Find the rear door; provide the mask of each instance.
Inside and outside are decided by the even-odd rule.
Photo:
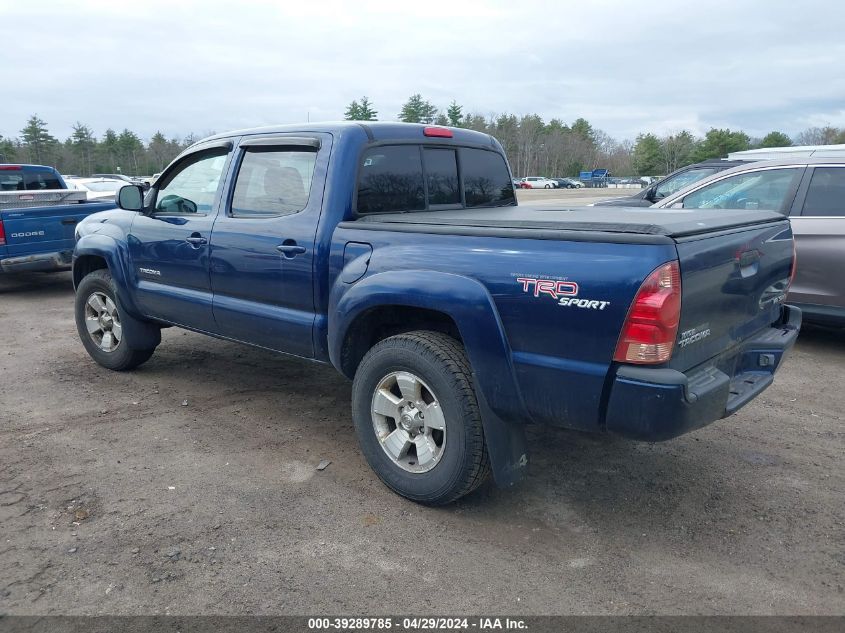
[[[237,340],[305,357],[313,357],[313,330],[315,315],[313,284],[313,264],[315,236],[322,204],[323,189],[331,146],[331,136],[327,134],[293,134],[268,137],[245,138],[238,147],[234,172],[211,236],[211,285],[213,292],[213,312],[219,333]]]
[[[149,211],[134,218],[128,239],[133,271],[137,285],[137,302],[146,315],[180,325],[214,333],[215,328],[212,312],[212,298],[209,277],[209,241],[219,202],[223,179],[231,154],[231,142],[225,141],[201,147],[181,159],[165,172],[148,195]]]
[[[841,275],[845,267],[845,165],[819,165],[810,167],[802,185],[791,219],[796,241],[797,259],[796,276],[790,289],[789,300],[802,305],[821,316],[827,313],[833,318],[838,312],[840,317],[845,316],[845,276]]]

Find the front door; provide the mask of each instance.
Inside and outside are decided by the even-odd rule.
[[[314,356],[313,335],[315,312],[313,281],[315,238],[322,202],[322,189],[330,150],[328,134],[309,137],[283,135],[242,140],[237,155],[236,176],[228,191],[211,237],[211,286],[214,294],[213,311],[220,333],[228,337],[263,347],[310,358]]]
[[[187,327],[214,332],[209,274],[209,242],[215,217],[224,170],[230,153],[229,146],[218,146],[200,150],[185,157],[163,174],[147,199],[152,207],[134,220],[129,238],[129,248],[137,286],[137,302],[145,315]]]

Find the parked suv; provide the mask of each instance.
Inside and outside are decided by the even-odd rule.
[[[711,176],[668,197],[655,206],[666,208],[743,210],[762,209],[778,211],[790,217],[796,245],[797,267],[788,298],[789,303],[800,307],[807,321],[841,326],[845,326],[845,277],[840,273],[845,267],[845,159],[817,158],[793,158],[786,160],[748,163]]]
[[[748,164],[747,161],[715,159],[686,166],[673,172],[664,178],[645,188],[634,195],[614,198],[597,202],[592,206],[628,206],[647,207],[660,201],[680,190],[704,178],[739,165]]]

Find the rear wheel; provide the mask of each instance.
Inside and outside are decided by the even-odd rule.
[[[365,356],[356,373],[353,385],[353,418],[362,450],[369,464],[386,485],[401,495],[418,502],[434,505],[449,503],[472,491],[486,479],[489,469],[481,418],[473,386],[470,366],[462,346],[455,339],[437,332],[418,331],[391,337],[378,343]]]
[[[119,371],[132,369],[143,363],[151,357],[155,348],[147,349],[139,349],[133,346],[133,342],[124,327],[124,323],[127,319],[117,300],[117,291],[109,270],[101,269],[92,272],[82,279],[77,288],[75,304],[75,318],[79,336],[88,354],[98,363],[106,368]]]

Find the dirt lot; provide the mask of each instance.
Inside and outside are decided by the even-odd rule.
[[[450,508],[430,509],[397,498],[378,481],[357,451],[349,411],[350,385],[330,369],[170,328],[154,358],[134,374],[109,373],[89,360],[75,336],[69,274],[0,278],[0,321],[2,325],[0,435],[0,613],[20,614],[481,613],[545,614],[626,613],[845,614],[845,471],[843,467],[845,334],[807,330],[772,388],[734,417],[674,441],[656,445],[547,429],[532,430],[530,476],[520,487],[505,492],[488,486]],[[332,460],[326,471],[314,469],[321,459]]]

